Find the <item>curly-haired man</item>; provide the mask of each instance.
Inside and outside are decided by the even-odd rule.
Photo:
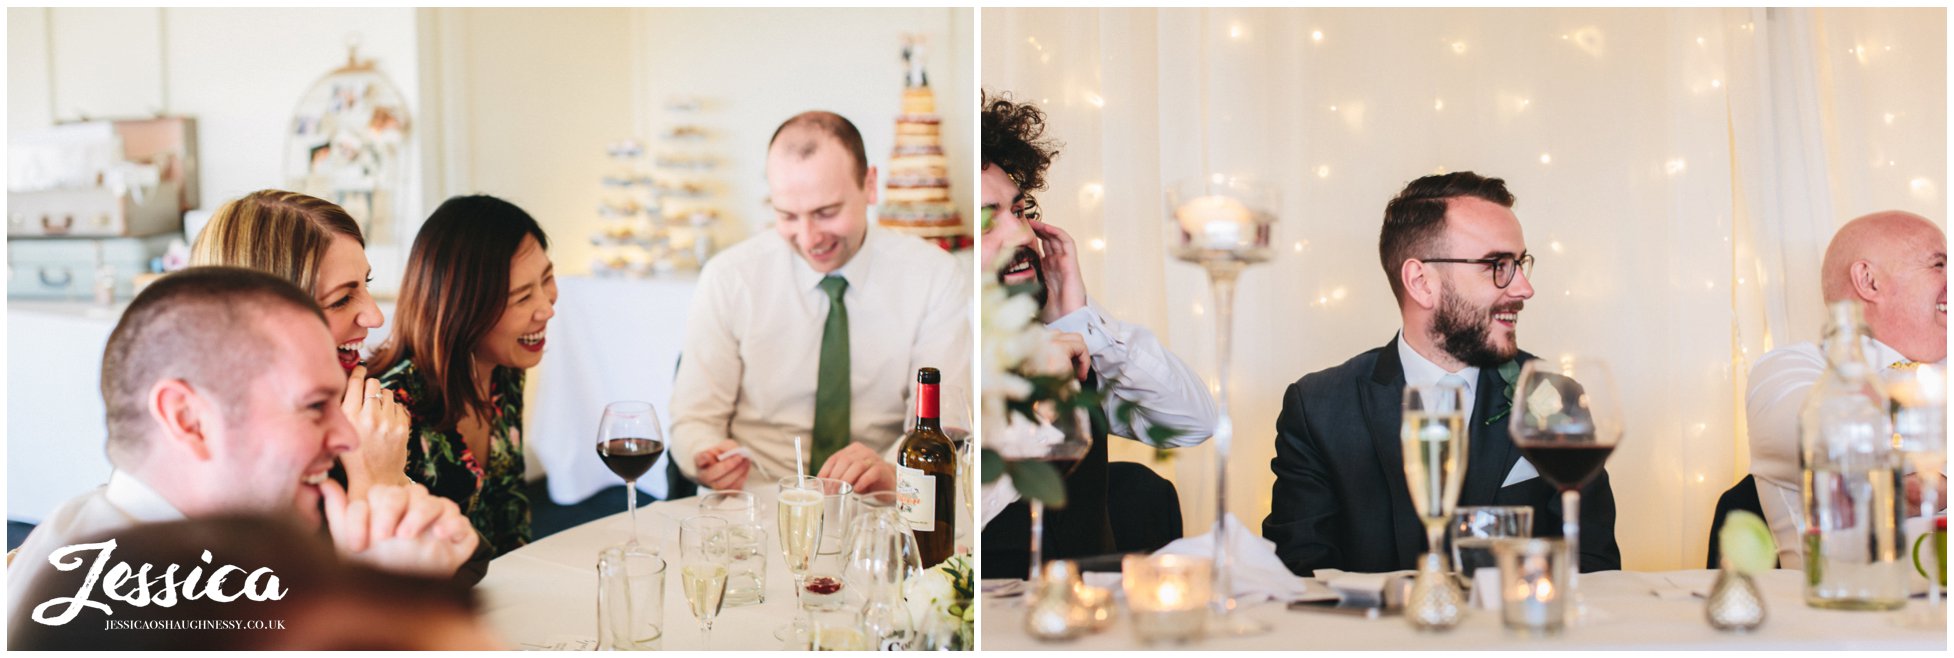
[[[1046,116],[1033,104],[1016,102],[1007,95],[986,93],[982,101],[982,144],[981,199],[987,220],[983,228],[981,256],[1005,286],[1032,284],[1041,306],[1039,319],[1056,332],[1055,340],[1071,355],[1081,380],[1100,387],[1106,395],[1104,422],[1093,423],[1118,436],[1146,437],[1153,426],[1175,428],[1171,446],[1195,445],[1206,439],[1218,419],[1214,403],[1202,379],[1144,327],[1115,320],[1087,297],[1076,244],[1067,232],[1042,220],[1032,193],[1045,187],[1045,173],[1057,153],[1058,143],[1045,136]],[[1120,476],[1109,478],[1104,436],[1098,436],[1090,454],[1067,476],[1068,506],[1046,517],[1045,557],[1063,558],[1156,548],[1165,541],[1157,537],[1114,537],[1112,517],[1134,516],[1143,522],[1171,525],[1169,538],[1179,535],[1177,507],[1167,516],[1150,501],[1110,511],[1107,502],[1119,496]],[[1026,571],[1029,519],[1008,481],[985,490],[985,577],[1006,577]],[[1121,414],[1119,408],[1136,407],[1140,413]]]

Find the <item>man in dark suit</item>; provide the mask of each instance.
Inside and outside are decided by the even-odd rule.
[[[1406,486],[1400,445],[1401,401],[1405,385],[1451,384],[1465,388],[1469,431],[1467,468],[1457,505],[1528,505],[1535,509],[1534,536],[1560,536],[1562,508],[1558,491],[1538,475],[1508,437],[1506,418],[1519,363],[1535,357],[1517,349],[1518,314],[1534,292],[1528,278],[1532,261],[1503,180],[1458,171],[1414,180],[1387,205],[1380,240],[1380,257],[1401,311],[1403,329],[1391,342],[1332,368],[1307,375],[1287,388],[1277,426],[1272,511],[1264,522],[1264,536],[1276,543],[1278,555],[1293,572],[1306,576],[1323,567],[1363,573],[1413,568],[1428,544]],[[1579,521],[1582,572],[1620,569],[1620,556],[1614,536],[1615,506],[1606,472],[1583,488]]]

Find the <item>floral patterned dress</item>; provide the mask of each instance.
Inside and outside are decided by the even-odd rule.
[[[491,373],[488,455],[486,461],[471,452],[458,429],[433,427],[439,402],[429,398],[424,381],[410,359],[397,364],[379,377],[383,385],[393,391],[410,416],[407,467],[407,477],[425,486],[432,494],[455,501],[496,557],[527,544],[531,538],[531,505],[525,490],[523,447],[520,431],[523,395],[523,370],[498,367]]]

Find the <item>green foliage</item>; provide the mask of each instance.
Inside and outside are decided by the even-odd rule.
[[[1006,469],[1012,478],[1013,486],[1024,496],[1042,501],[1046,506],[1056,509],[1063,509],[1068,502],[1062,476],[1051,463],[1042,461],[1018,461],[1008,463]]]

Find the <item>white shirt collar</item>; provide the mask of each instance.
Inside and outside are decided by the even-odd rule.
[[[831,273],[825,274],[816,271],[810,266],[791,241],[785,238],[779,238],[787,247],[788,257],[792,259],[794,276],[796,282],[802,291],[815,291],[822,280],[828,276],[836,276],[848,281],[850,289],[871,280],[870,274],[874,253],[873,245],[877,243],[877,229],[872,224],[866,228],[862,243],[850,260]]]
[[[1468,366],[1456,372],[1450,372],[1418,353],[1405,339],[1401,330],[1396,343],[1407,386],[1426,386],[1436,384],[1447,374],[1455,374],[1465,380],[1464,387],[1468,401],[1474,398],[1480,368]]]
[[[136,521],[148,523],[180,520],[186,517],[159,494],[135,476],[117,469],[111,475],[104,491],[104,497],[110,504]]]

